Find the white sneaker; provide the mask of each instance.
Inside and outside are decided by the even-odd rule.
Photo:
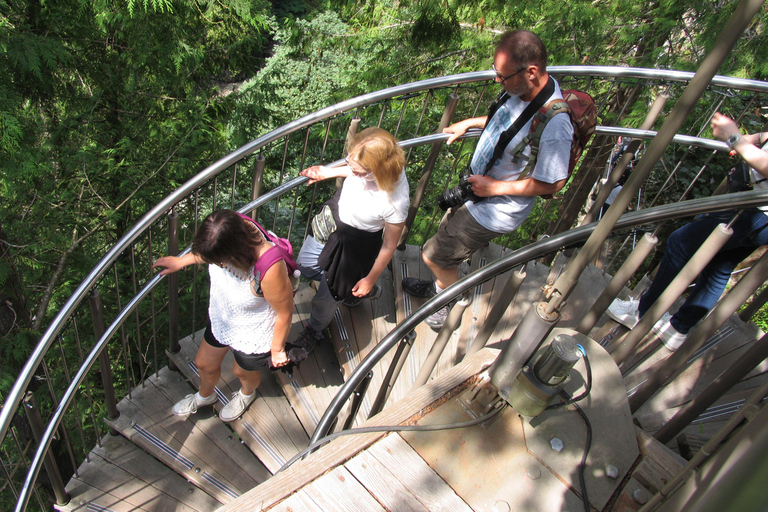
[[[214,404],[217,400],[216,394],[212,393],[209,397],[199,398],[197,393],[190,394],[175,404],[172,409],[173,414],[179,416],[185,416],[191,414],[196,413],[199,407],[201,407]]]
[[[638,311],[639,307],[639,299],[622,300],[620,299],[615,299],[608,308],[607,312],[608,316],[617,322],[631,329],[635,327],[639,321]]]
[[[446,321],[451,308],[451,305],[446,305],[436,311],[425,319],[425,323],[436,332],[440,330]]]
[[[671,351],[674,351],[681,346],[687,337],[687,334],[683,334],[679,332],[672,326],[670,322],[672,315],[667,312],[661,318],[653,327],[652,330],[661,340],[665,347]]]
[[[230,422],[240,417],[247,409],[256,397],[255,391],[248,397],[242,394],[241,391],[233,393],[232,399],[222,408],[219,414],[220,419],[225,422]]]

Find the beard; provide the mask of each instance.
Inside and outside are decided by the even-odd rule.
[[[534,87],[533,83],[529,82],[530,81],[521,80],[521,83],[514,87],[508,88],[507,91],[510,95],[515,96],[523,96],[529,94],[533,91]]]

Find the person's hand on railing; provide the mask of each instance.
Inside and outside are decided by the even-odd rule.
[[[157,259],[151,268],[161,267],[165,267],[160,273],[160,275],[165,275],[173,273],[185,267],[195,263],[203,263],[202,259],[190,252],[180,257],[174,256],[165,256]]]
[[[466,133],[469,129],[476,128],[480,129],[484,128],[488,116],[481,116],[483,117],[471,118],[452,124],[443,129],[443,133],[451,134],[449,138],[446,141],[447,146],[451,144],[457,139]]]
[[[299,175],[309,178],[307,185],[310,185],[326,179],[340,177],[345,177],[351,174],[352,170],[348,165],[343,165],[339,167],[328,167],[320,165],[315,165],[301,171]]]

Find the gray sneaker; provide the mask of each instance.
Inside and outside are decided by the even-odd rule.
[[[250,398],[243,395],[240,390],[236,392],[232,394],[232,398],[221,410],[219,414],[220,419],[225,422],[230,422],[240,417],[247,409],[256,398],[255,390],[251,395]]]
[[[433,330],[438,331],[442,328],[446,320],[451,308],[449,304],[439,309],[434,313],[425,319],[425,323],[433,329]]]

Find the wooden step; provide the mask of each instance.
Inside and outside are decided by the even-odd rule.
[[[365,358],[395,326],[396,315],[394,301],[394,290],[391,270],[385,269],[377,283],[382,289],[381,296],[377,299],[363,300],[359,305],[352,307],[340,306],[330,327],[336,357],[340,364],[344,380],[346,380]],[[368,388],[368,392],[364,397],[356,418],[358,423],[367,419],[377,392],[381,385],[394,354],[393,350],[375,368]]]
[[[217,508],[221,503],[193,485],[123,437],[107,434],[89,455],[65,487],[72,500],[66,505],[55,507],[62,512],[91,511],[95,510],[160,512],[172,510],[180,512],[206,512]]]
[[[339,365],[335,355],[332,343],[319,343],[303,363],[289,375],[283,372],[277,372],[276,377],[302,425],[309,434],[313,433],[321,417],[343,383]],[[294,298],[295,308],[291,330],[289,336],[289,341],[293,341],[298,338],[309,318],[311,306],[311,300],[314,295],[314,291],[307,283],[302,283]]]
[[[175,416],[171,411],[173,404],[194,390],[176,373],[165,368],[149,378],[118,404],[120,415],[116,420],[106,422],[114,429],[188,480],[224,504],[237,497],[269,477],[269,471],[246,447],[242,445],[232,431],[213,414],[211,408],[206,408],[188,417]]]
[[[230,424],[240,438],[261,461],[271,473],[276,472],[292,457],[306,446],[309,438],[283,393],[279,384],[272,373],[267,370],[261,370],[262,380],[256,392],[258,396],[243,416]],[[203,335],[203,330],[180,341],[181,351],[177,354],[168,354],[195,389],[199,389],[200,381],[194,359]],[[240,382],[232,372],[234,357],[229,351],[222,364],[222,374],[216,389],[219,401],[214,407],[218,412],[228,402],[232,395],[240,389]]]

